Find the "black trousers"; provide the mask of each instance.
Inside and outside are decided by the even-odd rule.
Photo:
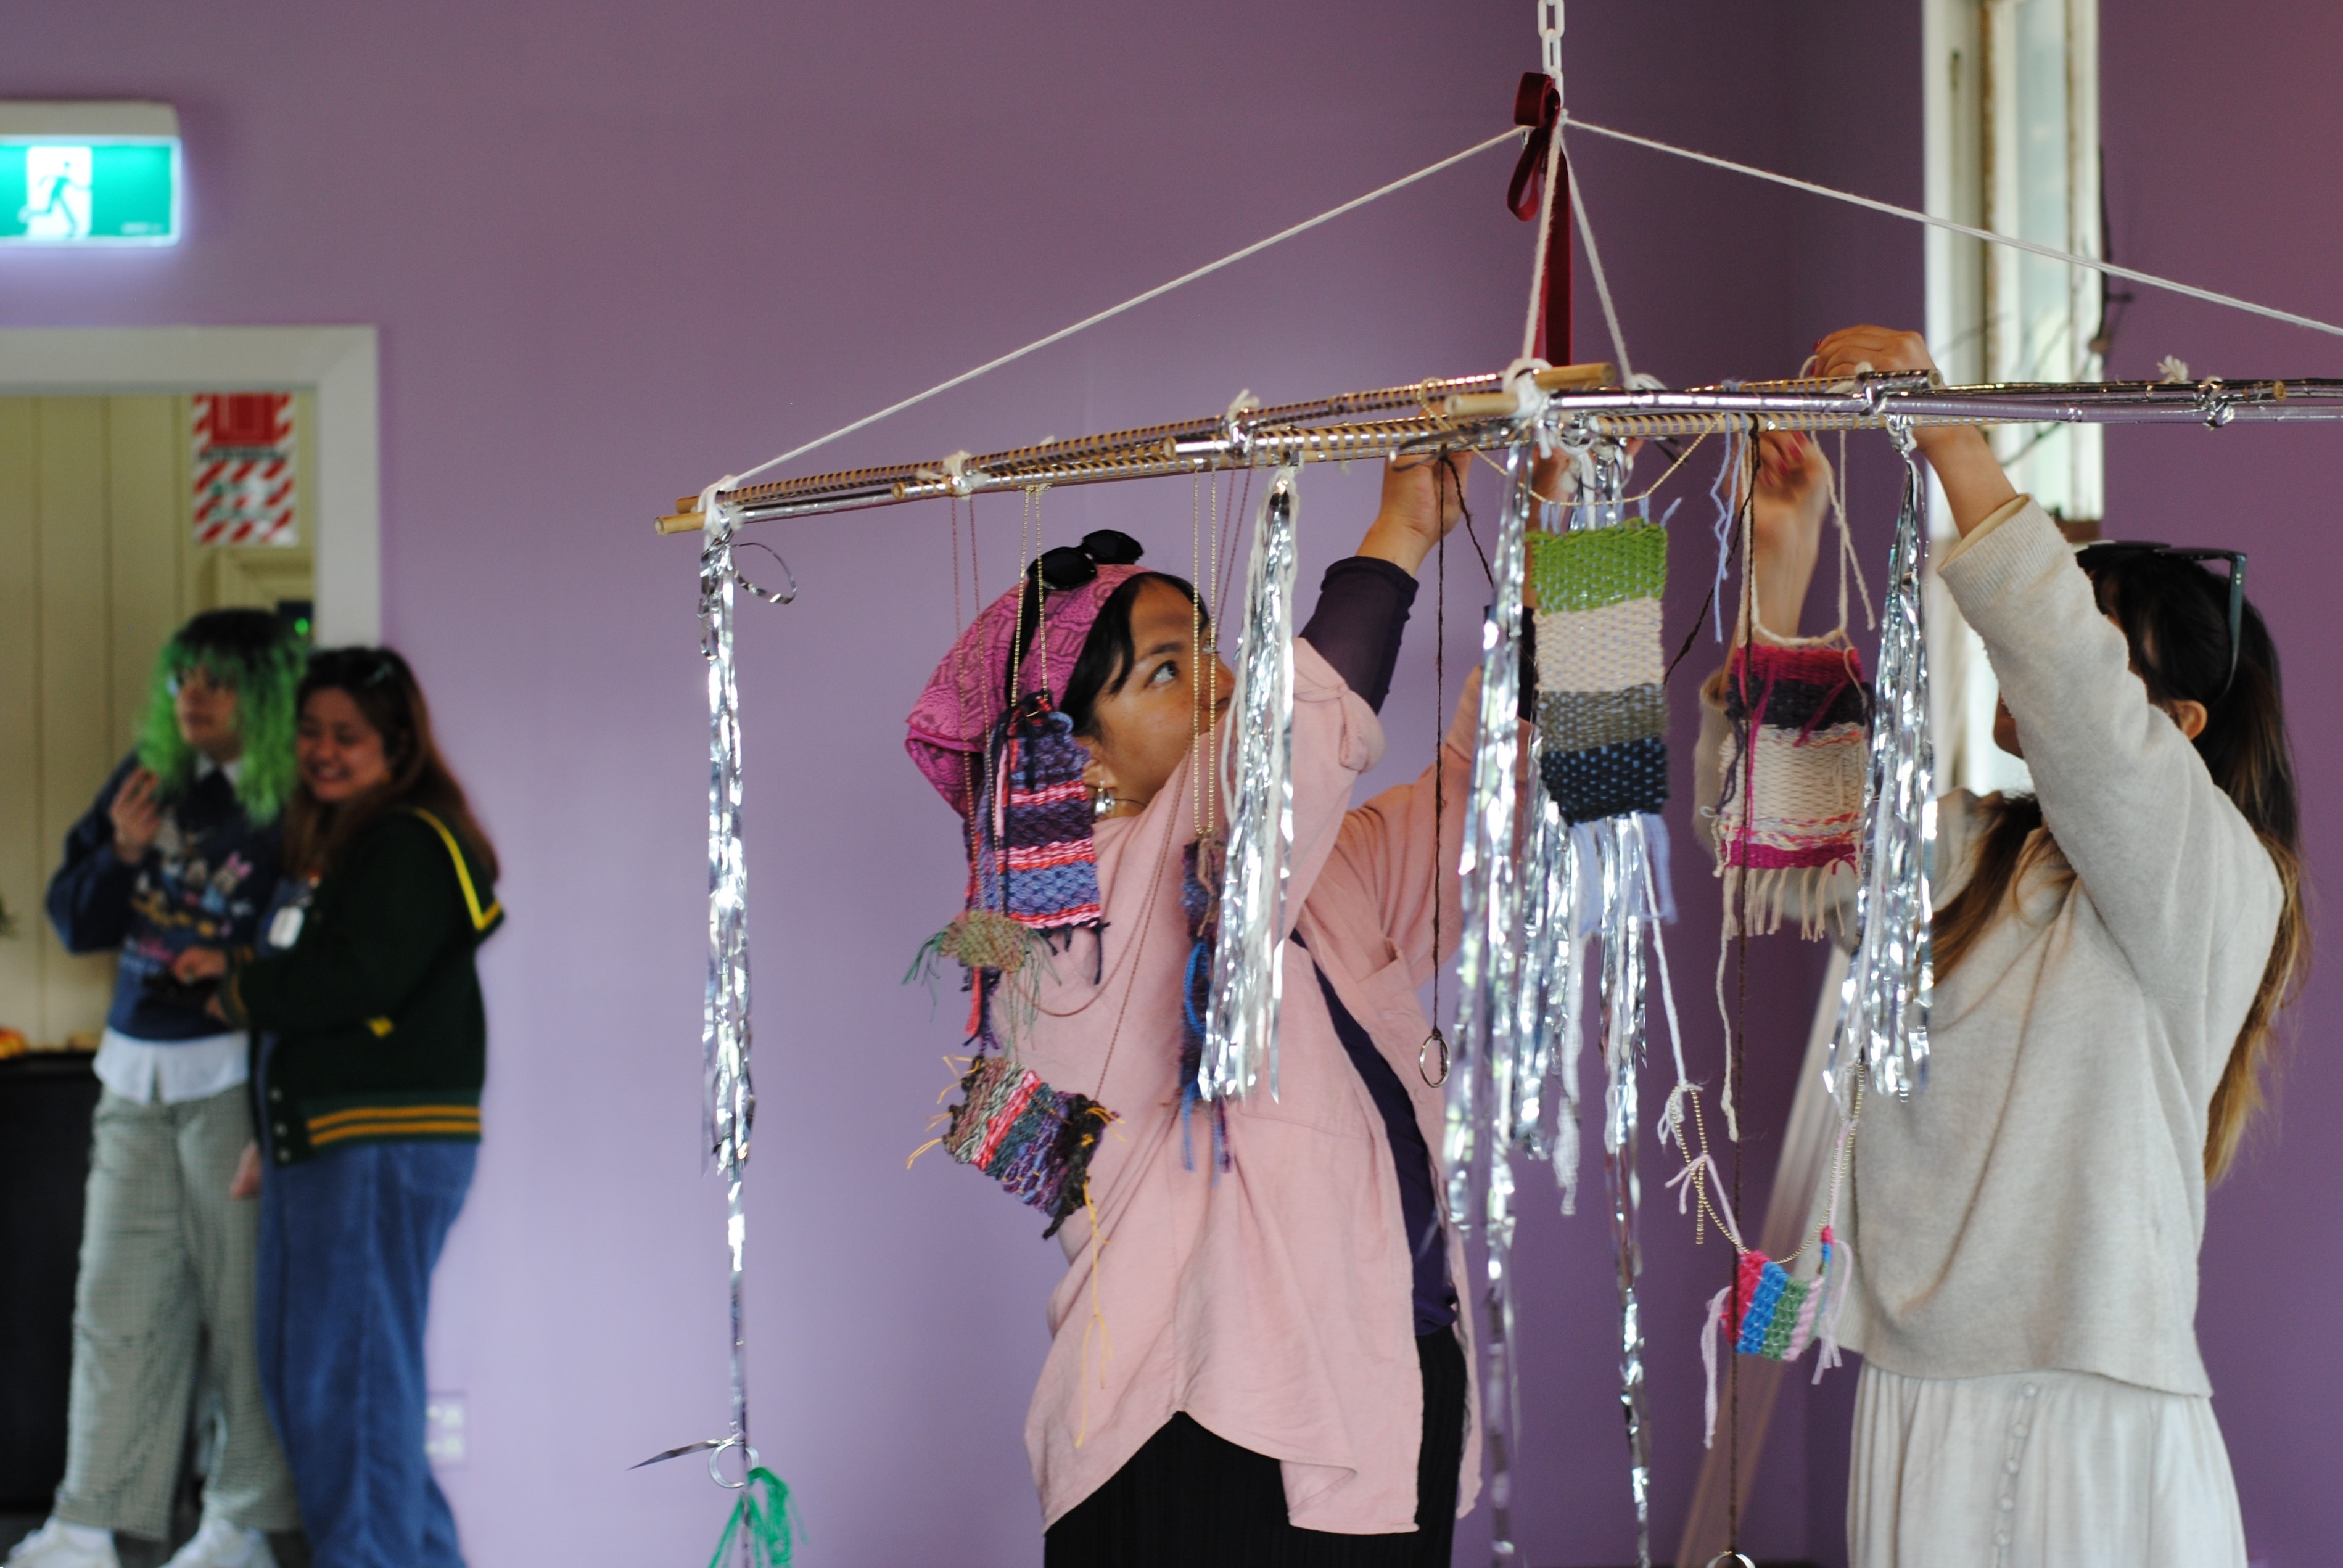
[[[1353,1536],[1296,1528],[1288,1523],[1279,1462],[1222,1439],[1182,1413],[1176,1415],[1101,1487],[1058,1521],[1045,1536],[1045,1568],[1449,1568],[1464,1432],[1466,1374],[1463,1352],[1453,1329],[1417,1338],[1423,1385],[1423,1430],[1419,1457],[1415,1533]]]

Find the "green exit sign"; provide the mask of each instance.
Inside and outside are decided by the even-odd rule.
[[[180,234],[181,151],[176,115],[168,106],[146,104],[0,104],[0,245],[30,246],[166,246],[176,243]]]

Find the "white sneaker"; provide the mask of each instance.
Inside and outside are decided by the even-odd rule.
[[[5,1561],[13,1568],[120,1568],[110,1531],[72,1523],[52,1517],[38,1530],[19,1541]]]
[[[222,1518],[206,1518],[196,1534],[166,1563],[163,1568],[276,1568],[276,1562],[264,1533],[238,1526]]]

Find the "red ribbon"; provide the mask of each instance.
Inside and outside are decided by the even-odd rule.
[[[1535,222],[1543,206],[1545,163],[1559,123],[1561,96],[1554,79],[1541,72],[1524,73],[1517,87],[1513,113],[1514,124],[1531,128],[1513,171],[1507,193],[1508,206],[1521,220]],[[1565,199],[1557,194],[1555,216],[1549,233],[1539,331],[1547,362],[1556,365],[1570,364],[1572,308],[1571,215]],[[1566,161],[1557,165],[1557,176],[1567,182]]]

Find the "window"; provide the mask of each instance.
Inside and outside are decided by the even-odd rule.
[[[2102,256],[2097,87],[2097,0],[1924,0],[1926,199],[1930,213],[2084,255]],[[1955,383],[2093,380],[2103,375],[2105,293],[2102,274],[1933,228],[1926,238],[1927,333],[1945,377]],[[1995,749],[1990,735],[1997,692],[1980,645],[1940,587],[1932,586],[1930,646],[1939,785],[1986,791],[2029,786],[2024,764]],[[1987,433],[2019,490],[2032,494],[2077,540],[2097,538],[2103,508],[2103,432],[2094,425],[1998,427]],[[1939,493],[1935,499],[1936,537],[1949,541],[1951,526]]]

